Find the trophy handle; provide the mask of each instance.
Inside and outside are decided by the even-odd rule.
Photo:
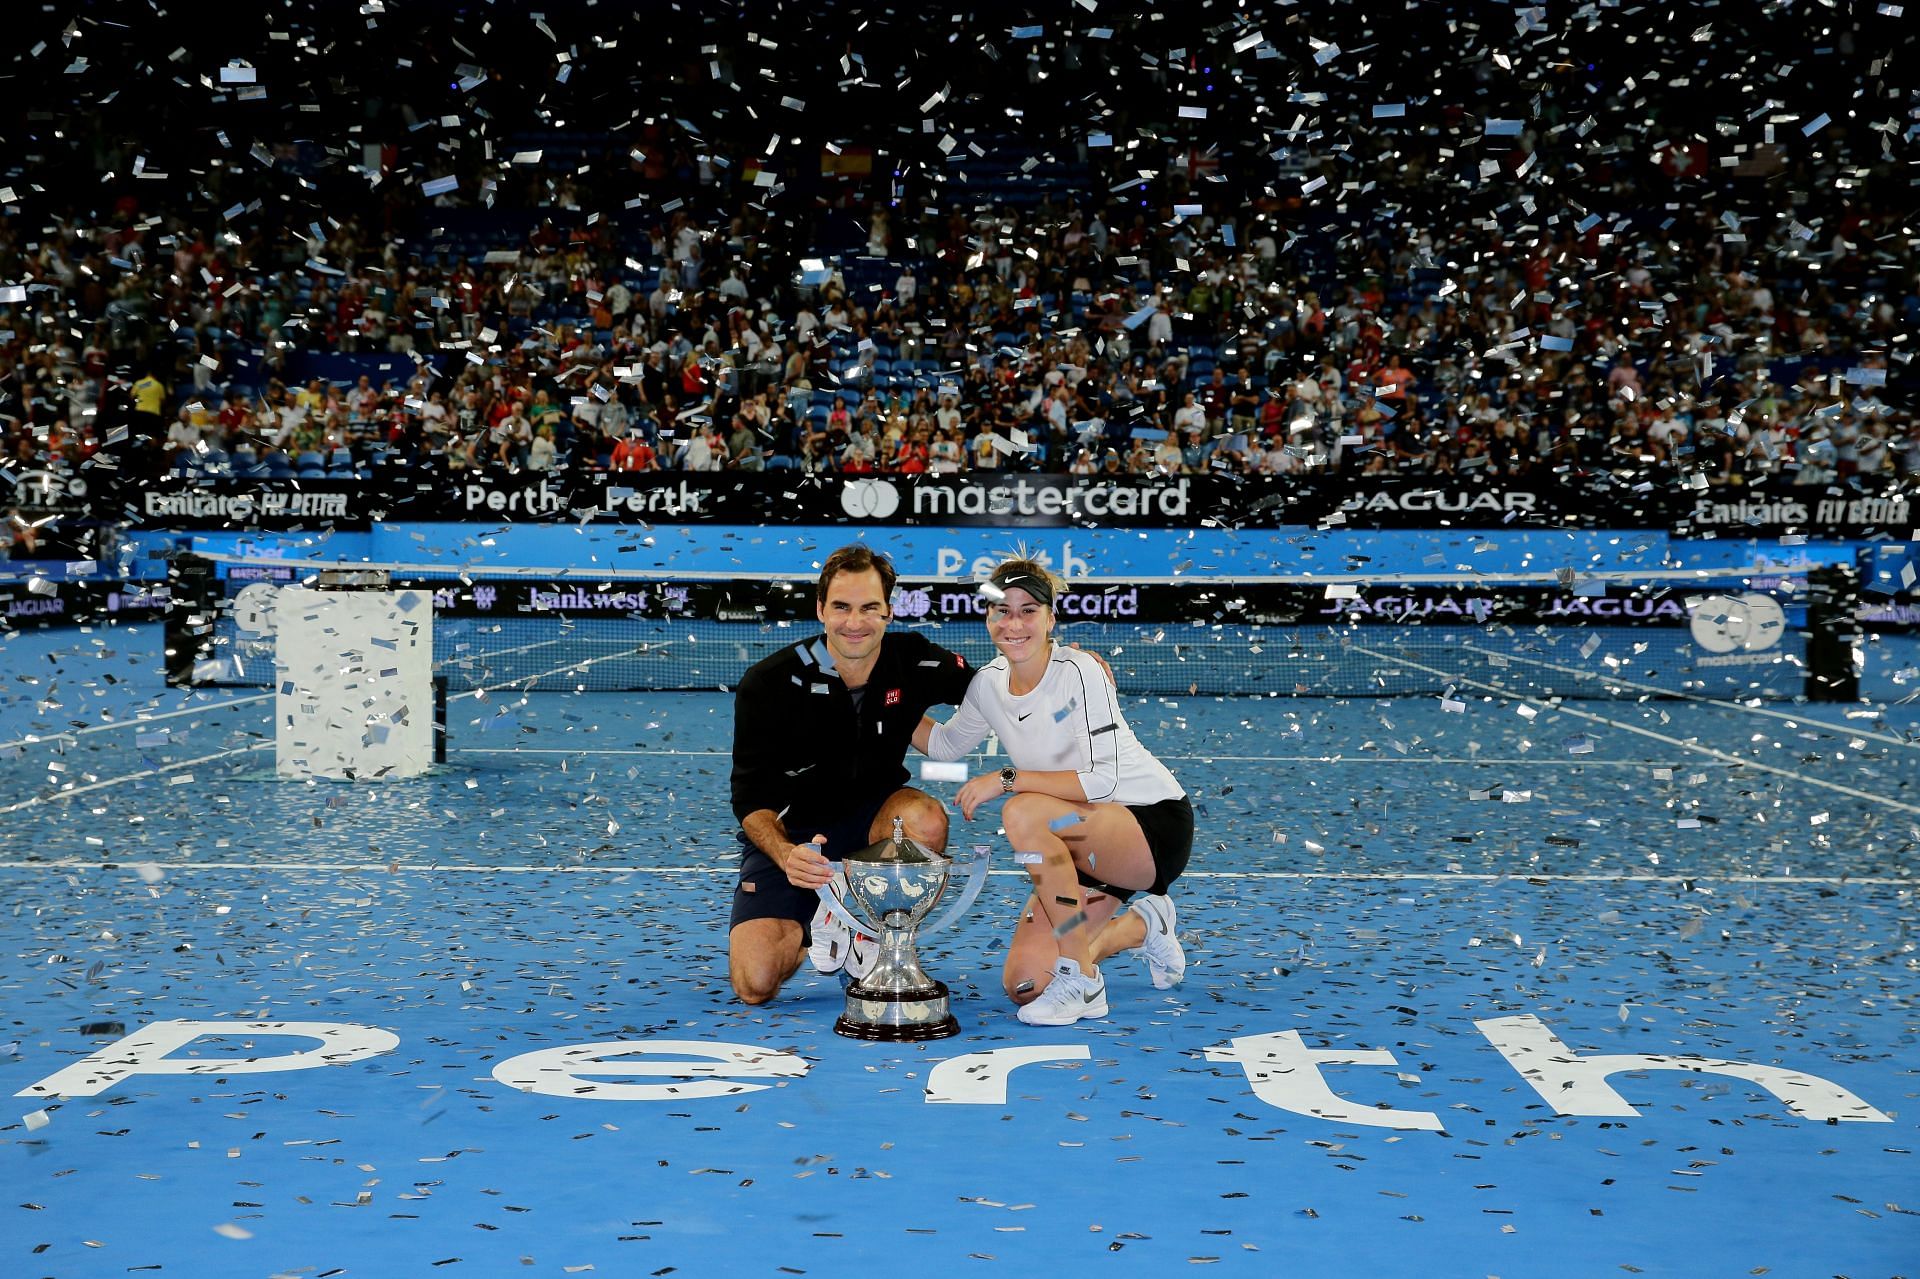
[[[968,879],[958,898],[935,920],[922,926],[918,932],[922,936],[937,932],[950,925],[973,906],[983,887],[987,877],[990,854],[985,848],[976,851],[971,858]]]
[[[844,870],[835,872],[826,884],[818,888],[816,892],[821,901],[851,927],[859,931],[863,921],[861,916],[848,907],[841,895],[842,889],[846,882]]]

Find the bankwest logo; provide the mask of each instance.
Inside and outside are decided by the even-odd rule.
[[[655,606],[674,612],[685,612],[689,609],[690,597],[686,588],[662,587],[656,591],[573,588],[561,590],[546,590],[535,587],[529,593],[527,608],[534,611],[591,612],[643,612]]]

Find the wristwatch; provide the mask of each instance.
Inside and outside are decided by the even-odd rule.
[[[1000,769],[999,777],[1004,794],[1013,794],[1018,772],[1011,766]]]

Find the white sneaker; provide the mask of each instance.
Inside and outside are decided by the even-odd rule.
[[[809,957],[817,972],[826,975],[845,970],[853,979],[863,977],[871,967],[878,947],[873,939],[854,932],[846,921],[830,911],[824,902],[817,909],[810,926],[811,938]]]
[[[1091,976],[1084,975],[1074,961],[1062,958],[1056,964],[1054,977],[1037,998],[1018,1009],[1018,1020],[1030,1025],[1059,1026],[1071,1024],[1083,1018],[1106,1018],[1109,1014],[1104,981],[1097,972]]]
[[[856,931],[851,934],[843,969],[850,978],[857,980],[864,978],[872,968],[878,953],[878,940]]]
[[[1156,989],[1170,989],[1182,981],[1188,963],[1176,930],[1176,908],[1170,897],[1163,895],[1150,895],[1134,899],[1129,908],[1142,917],[1147,928],[1140,949],[1149,966],[1152,983]]]

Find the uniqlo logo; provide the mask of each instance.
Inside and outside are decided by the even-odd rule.
[[[889,706],[894,706],[899,704],[901,699],[901,690],[897,689],[890,689],[885,692],[884,705]]]

